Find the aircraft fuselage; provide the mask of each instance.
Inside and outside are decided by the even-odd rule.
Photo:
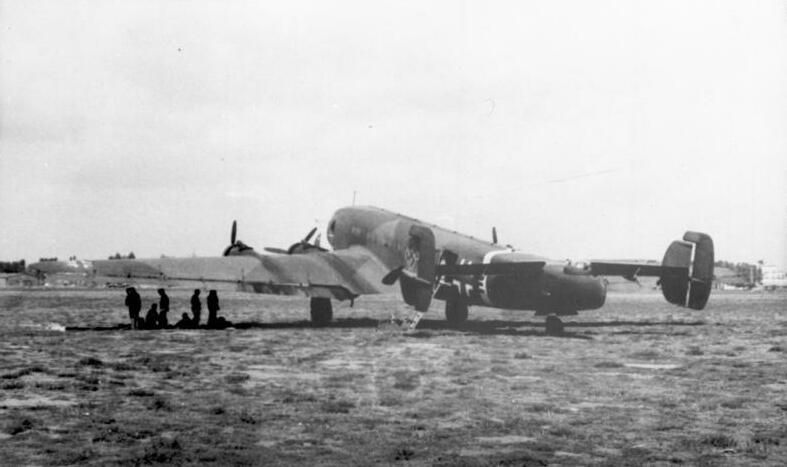
[[[454,276],[444,279],[451,293],[434,295],[436,299],[460,301],[467,305],[487,306],[507,309],[534,310],[541,314],[575,315],[578,310],[597,309],[605,302],[606,286],[602,279],[568,269],[566,263],[554,261],[521,252],[375,207],[347,207],[337,211],[328,224],[327,237],[334,249],[338,251],[358,244],[368,249],[391,269],[401,266],[410,240],[410,230],[413,225],[424,226],[434,233],[435,248],[437,252],[448,250],[457,255],[457,264],[487,264],[505,262],[541,261],[547,263],[534,275],[511,274]]]

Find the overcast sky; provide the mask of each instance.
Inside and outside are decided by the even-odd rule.
[[[73,1],[0,1],[0,260],[77,255],[86,260],[134,250],[138,257],[218,255],[228,243],[231,220],[239,221],[239,238],[254,246],[288,246],[318,223],[323,229],[334,210],[353,202],[382,206],[487,239],[494,224],[502,242],[553,258],[660,258],[669,242],[690,228],[712,234],[719,259],[787,264],[787,7],[783,1],[445,2]]]

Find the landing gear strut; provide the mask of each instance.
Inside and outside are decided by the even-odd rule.
[[[468,306],[466,302],[459,300],[447,300],[445,307],[445,314],[447,322],[451,325],[454,326],[461,324],[467,320],[468,316]]]
[[[310,301],[311,322],[316,326],[327,326],[332,320],[332,306],[330,298],[312,297]]]
[[[546,319],[545,326],[545,330],[547,335],[556,336],[561,336],[564,332],[564,324],[558,316],[554,315],[548,315]]]

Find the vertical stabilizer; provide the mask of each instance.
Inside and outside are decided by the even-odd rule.
[[[661,284],[663,295],[670,303],[699,310],[704,308],[709,298],[712,285],[714,264],[714,252],[713,241],[709,235],[702,233],[689,231],[684,234],[683,241],[674,241],[666,251],[662,264]]]

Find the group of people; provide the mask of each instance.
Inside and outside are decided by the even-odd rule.
[[[170,307],[170,300],[163,288],[158,288],[159,302],[151,305],[144,318],[140,316],[142,305],[141,297],[134,287],[127,287],[125,304],[128,308],[131,325],[131,329],[163,329],[173,327],[169,325],[167,314]],[[199,289],[195,289],[191,299],[191,305],[192,317],[184,312],[174,327],[182,329],[195,329],[200,327],[200,323],[202,306]],[[218,329],[224,329],[232,324],[225,319],[217,315],[220,308],[218,296],[215,290],[210,290],[207,299],[208,317],[207,328]]]

